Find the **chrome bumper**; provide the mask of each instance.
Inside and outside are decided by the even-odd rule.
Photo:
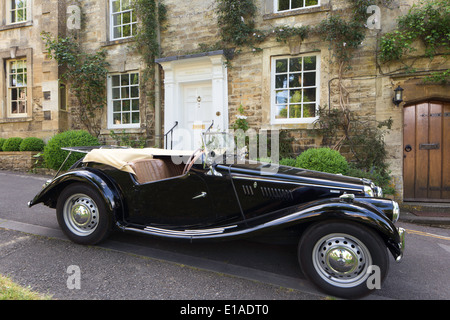
[[[400,262],[402,260],[404,252],[405,244],[405,238],[406,232],[404,228],[399,227],[397,230],[400,237],[400,241],[399,245],[400,249],[400,255],[397,256],[396,261],[396,262]]]

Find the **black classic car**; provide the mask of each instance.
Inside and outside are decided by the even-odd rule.
[[[369,293],[374,286],[368,285],[374,265],[378,268],[380,282],[386,277],[389,264],[389,251],[397,262],[401,260],[404,248],[404,229],[393,226],[399,217],[399,206],[395,201],[383,199],[381,190],[368,180],[264,163],[244,161],[225,148],[217,138],[214,143],[206,143],[206,147],[193,152],[153,149],[68,148],[69,151],[86,152],[85,156],[68,171],[47,182],[43,189],[28,203],[30,207],[40,203],[56,209],[58,223],[69,239],[79,244],[95,244],[105,239],[113,229],[169,238],[182,239],[189,241],[224,240],[273,234],[284,235],[298,242],[298,259],[303,272],[310,280],[327,293],[346,298],[358,297]]]

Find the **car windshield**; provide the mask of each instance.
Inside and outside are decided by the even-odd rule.
[[[208,162],[225,163],[230,164],[239,161],[244,161],[246,153],[246,147],[240,148],[236,148],[235,138],[233,134],[225,132],[207,132],[203,134],[203,141],[206,154]]]

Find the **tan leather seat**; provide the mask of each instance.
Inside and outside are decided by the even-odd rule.
[[[163,179],[166,179],[171,177],[169,170],[165,163],[160,159],[144,159],[142,160],[136,160],[129,163],[130,167],[133,169],[136,174],[135,176],[138,183],[142,184]]]

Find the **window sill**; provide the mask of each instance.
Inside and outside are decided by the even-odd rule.
[[[104,42],[101,43],[101,46],[104,47],[112,46],[117,45],[130,43],[135,41],[135,37],[130,37],[128,38],[121,39],[115,40],[108,40]]]
[[[8,123],[28,122],[30,122],[34,119],[32,117],[24,116],[22,117],[4,118],[0,118],[0,122],[1,124]]]
[[[275,13],[267,14],[263,16],[263,20],[268,20],[293,16],[308,14],[312,13],[327,12],[331,10],[331,5],[329,4],[324,4],[324,5],[308,8],[304,8],[287,11]]]
[[[123,134],[121,133],[130,134],[140,134],[145,132],[145,129],[138,127],[132,128],[128,127],[123,127],[111,128],[111,127],[107,129],[102,129],[100,132],[101,135],[110,135],[111,133],[111,131],[113,131],[117,134]]]
[[[25,21],[27,22],[22,22],[18,23],[8,24],[0,26],[0,31],[25,27],[28,27],[33,26],[33,21]]]

